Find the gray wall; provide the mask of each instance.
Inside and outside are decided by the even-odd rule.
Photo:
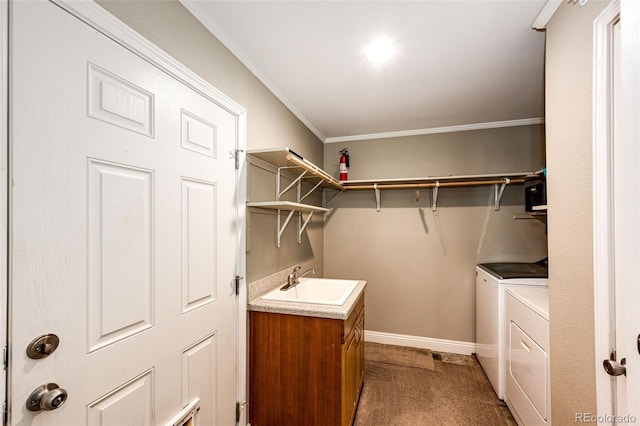
[[[439,191],[437,211],[431,211],[431,190],[420,190],[420,201],[415,201],[415,190],[383,190],[381,194],[382,210],[376,213],[374,191],[352,191],[337,198],[330,206],[336,208],[325,218],[325,276],[363,279],[368,281],[366,323],[367,330],[442,339],[475,342],[475,267],[477,263],[496,261],[536,261],[546,256],[545,225],[537,220],[515,220],[512,215],[524,213],[523,185],[514,185],[506,189],[499,212],[493,209],[493,186],[470,188],[443,188]],[[330,173],[337,173],[339,150],[347,146],[351,155],[350,179],[362,179],[457,175],[530,171],[539,170],[545,163],[543,125],[528,126],[332,144],[325,145],[325,169]]]
[[[320,166],[323,159],[323,144],[243,65],[176,0],[161,0],[112,1],[98,0],[99,4],[141,34],[247,109],[247,145],[249,150],[287,146]],[[293,225],[289,228],[283,239],[282,248],[276,250],[275,235],[275,216],[273,212],[264,211],[250,215],[251,241],[246,242],[253,249],[247,253],[247,281],[250,282],[298,263],[308,266],[314,265],[322,270],[322,234],[319,223],[323,219],[315,217],[302,245],[297,244]],[[274,195],[275,175],[250,167],[248,174],[249,180],[261,179],[265,185],[263,194]],[[250,186],[247,198],[258,201],[258,195]]]
[[[594,333],[594,315],[592,181],[592,110],[593,22],[609,1],[589,1],[584,8],[563,3],[547,27],[546,66],[546,119],[548,175],[550,284],[552,414],[555,424],[567,424],[575,422],[575,413],[596,412]]]

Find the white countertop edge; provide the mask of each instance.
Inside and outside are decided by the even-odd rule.
[[[248,303],[248,310],[251,311],[286,314],[335,319],[346,320],[353,310],[358,299],[364,292],[366,285],[366,281],[358,281],[358,283],[353,291],[343,305],[330,305],[282,301],[266,300],[259,297],[253,300]]]

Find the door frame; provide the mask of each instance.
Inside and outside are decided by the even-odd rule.
[[[610,96],[612,90],[612,27],[620,15],[620,3],[615,1],[605,8],[601,14],[594,20],[593,63],[593,145],[592,149],[593,163],[593,259],[594,293],[595,348],[596,388],[597,414],[613,414],[613,400],[615,381],[603,370],[602,361],[609,358],[612,349],[610,339],[610,317],[614,301],[610,298],[610,286],[613,282],[614,267],[613,262],[613,230],[611,226],[613,219],[611,210],[613,175],[611,146],[610,141],[613,125],[611,113]]]
[[[125,24],[113,15],[91,0],[48,0],[55,4],[175,79],[232,114],[236,119],[236,151],[238,168],[236,172],[236,223],[235,274],[240,277],[246,277],[245,229],[246,213],[246,109]],[[0,131],[0,195],[0,342],[7,342],[8,320],[8,291],[10,291],[7,260],[9,243],[8,230],[9,223],[8,212],[9,202],[8,198],[9,162],[8,158],[10,134]],[[241,403],[239,425],[246,425],[248,420],[244,408],[246,400],[247,364],[246,324],[247,312],[247,289],[245,280],[241,278],[236,302],[237,390],[237,401]],[[9,0],[0,0],[0,20],[3,30],[0,35],[0,52],[2,63],[0,97],[0,127],[8,130],[9,82],[8,76],[10,53],[8,48],[9,42]],[[0,374],[0,389],[2,401],[6,401],[6,374]]]

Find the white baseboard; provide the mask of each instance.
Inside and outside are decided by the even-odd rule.
[[[365,330],[365,341],[376,343],[411,347],[425,349],[429,349],[433,351],[469,355],[476,352],[476,344],[473,342],[466,342],[407,335],[393,334],[389,333]]]

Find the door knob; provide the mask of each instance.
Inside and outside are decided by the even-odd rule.
[[[54,383],[47,383],[35,389],[28,398],[26,404],[28,410],[33,411],[49,411],[57,409],[65,403],[67,399],[67,392]]]
[[[617,376],[626,375],[626,358],[623,358],[620,363],[619,363],[614,360],[607,359],[603,361],[603,366],[607,374],[613,376]]]

